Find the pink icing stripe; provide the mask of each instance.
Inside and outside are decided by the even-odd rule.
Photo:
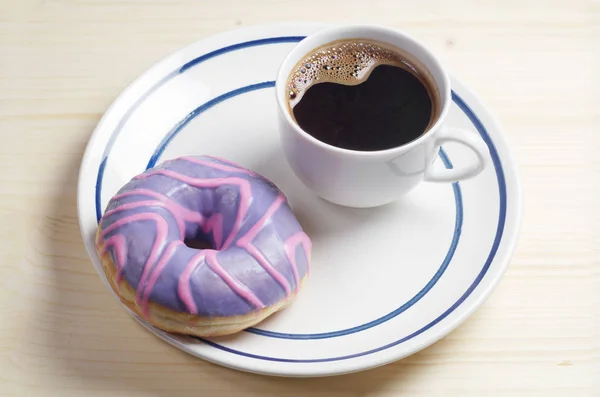
[[[216,213],[212,216],[203,224],[202,229],[204,233],[208,233],[212,230],[213,237],[215,242],[215,248],[220,251],[222,243],[223,227],[223,219],[222,214]]]
[[[143,213],[141,214],[137,214],[125,217],[116,221],[103,231],[101,236],[104,237],[113,230],[125,224],[132,222],[144,220],[153,220],[156,222],[157,234],[152,246],[150,254],[143,268],[141,277],[137,287],[136,300],[139,303],[142,291],[144,288],[146,280],[151,269],[150,268],[156,260],[160,244],[165,241],[168,231],[168,225],[166,221],[156,213]]]
[[[222,267],[217,258],[217,251],[213,250],[205,250],[207,263],[212,270],[234,291],[258,309],[264,308],[265,306],[262,302],[248,287],[241,283]]]
[[[255,175],[252,171],[242,168],[234,164],[226,165],[203,160],[190,157],[181,157],[186,161],[205,166],[211,168],[216,169],[221,171],[230,172],[245,173],[243,174]],[[224,160],[214,158],[217,160],[222,161]]]
[[[184,219],[182,219],[180,212],[175,210],[165,202],[157,201],[153,200],[151,201],[141,201],[123,204],[105,213],[103,217],[107,217],[115,213],[132,209],[139,207],[148,206],[158,206],[164,208],[173,215],[178,225],[180,231],[181,239],[184,239],[185,235],[185,230]]]
[[[205,254],[203,250],[197,254],[189,261],[184,270],[180,276],[178,283],[178,294],[181,299],[188,309],[190,313],[194,315],[198,313],[196,305],[191,292],[190,283],[191,276],[201,262],[205,260]]]
[[[193,211],[178,204],[168,197],[161,194],[157,192],[147,189],[141,188],[142,189],[137,189],[126,192],[113,197],[113,200],[118,200],[126,197],[138,195],[143,195],[155,198],[162,201],[167,203],[170,209],[175,213],[180,215],[186,221],[192,223],[196,223],[200,224],[204,219],[203,214]]]
[[[116,258],[117,274],[117,284],[119,284],[121,280],[122,276],[122,270],[126,260],[126,254],[127,248],[125,236],[118,234],[112,236],[104,241],[104,245],[100,255],[101,257],[105,255],[108,249],[113,246]]]
[[[286,253],[289,261],[292,266],[292,268],[297,288],[300,282],[297,267],[295,255],[297,246],[301,244],[304,251],[307,262],[307,275],[309,274],[309,270],[310,256],[309,254],[311,246],[311,242],[307,235],[303,232],[298,232],[292,236],[287,239],[284,244]]]
[[[281,206],[286,200],[283,195],[279,195],[269,207],[265,212],[258,222],[251,227],[245,235],[238,240],[238,245],[246,245],[250,243],[262,229],[266,223],[274,214]]]
[[[262,266],[264,270],[280,284],[284,290],[287,296],[291,296],[291,288],[290,284],[286,278],[278,270],[274,268],[271,264],[257,248],[253,244],[249,244],[244,247],[249,254]]]
[[[253,176],[261,178],[267,181],[273,185],[275,184],[263,175],[260,175],[251,170],[249,170],[238,164],[234,162],[220,157],[212,156],[205,155],[205,157],[230,165],[237,172],[243,172]],[[217,168],[212,166],[216,163],[209,163],[205,165],[215,168]],[[190,157],[186,157],[186,159],[190,159]]]
[[[148,317],[148,303],[149,297],[162,271],[167,264],[169,260],[173,253],[179,245],[184,244],[180,241],[174,241],[169,244],[163,253],[160,259],[154,268],[145,287],[140,304],[144,316]],[[138,291],[139,293],[139,286]]]
[[[235,222],[229,235],[221,249],[225,249],[229,247],[236,235],[239,231],[243,220],[251,203],[251,189],[247,180],[235,177],[204,179],[189,177],[170,170],[157,169],[151,172],[137,176],[133,179],[144,179],[154,175],[163,175],[180,181],[192,186],[202,188],[212,188],[230,184],[240,187],[240,206],[237,213]]]
[[[276,269],[269,262],[264,256],[251,242],[262,229],[266,223],[274,214],[286,200],[283,195],[279,195],[256,224],[252,226],[244,236],[238,240],[237,245],[247,250],[258,262],[284,289],[288,297],[291,293],[291,286],[285,277]]]

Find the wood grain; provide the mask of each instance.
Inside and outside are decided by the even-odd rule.
[[[600,3],[596,2],[553,0],[487,2],[430,0],[365,2],[346,0],[288,2],[281,0],[234,1],[148,0],[0,0],[0,139],[0,288],[0,396],[153,396],[366,396],[492,396],[600,396],[600,247],[598,123]],[[158,60],[185,45],[221,31],[245,25],[294,20],[380,23],[404,29],[432,47],[453,72],[479,93],[500,118],[520,166],[524,192],[524,217],[518,250],[506,276],[486,304],[460,328],[432,347],[397,363],[359,374],[323,379],[277,379],[241,373],[206,363],[173,349],[136,325],[106,290],[90,264],[79,234],[75,201],[76,179],[81,155],[93,128],[109,104],[132,79]]]

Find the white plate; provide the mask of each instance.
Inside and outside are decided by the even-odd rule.
[[[276,125],[276,108],[273,79],[284,56],[303,37],[325,27],[321,25],[283,24],[236,30],[192,44],[155,65],[124,91],[103,116],[88,144],[81,167],[78,190],[79,221],[86,247],[99,275],[106,280],[93,244],[97,221],[111,196],[129,179],[154,164],[180,155],[209,154],[228,158],[268,177],[286,193],[298,218],[313,241],[312,274],[294,304],[255,327],[233,336],[205,340],[163,333],[136,317],[147,329],[178,348],[212,362],[250,372],[290,376],[321,376],[364,370],[403,358],[439,340],[466,319],[488,296],[508,266],[517,238],[521,208],[520,187],[516,168],[501,131],[485,106],[459,82],[453,79],[453,103],[448,125],[467,128],[480,135],[491,149],[492,165],[476,178],[459,184],[423,184],[397,203],[366,211],[335,206],[316,198],[293,175],[281,153]],[[446,144],[438,161],[457,164],[468,160],[469,152]]]

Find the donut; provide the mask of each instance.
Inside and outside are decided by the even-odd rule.
[[[168,332],[205,337],[233,334],[256,324],[293,302],[309,272],[311,242],[293,213],[285,196],[277,186],[262,176],[227,160],[209,156],[191,156],[169,160],[134,177],[111,198],[99,223],[96,235],[96,248],[111,288],[128,308],[154,326]]]

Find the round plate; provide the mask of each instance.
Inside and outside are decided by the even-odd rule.
[[[317,376],[347,373],[382,365],[412,354],[445,336],[478,308],[505,272],[516,244],[521,209],[520,188],[516,167],[501,131],[485,106],[459,82],[453,79],[453,103],[447,125],[466,128],[481,136],[490,149],[492,165],[476,178],[456,184],[423,184],[396,203],[373,209],[353,209],[336,206],[319,199],[295,178],[280,151],[273,80],[281,61],[297,42],[325,25],[280,24],[236,30],[192,44],[158,63],[129,86],[107,111],[90,139],[81,167],[78,190],[79,221],[86,248],[100,276],[106,281],[93,243],[98,220],[112,195],[133,176],[164,160],[189,154],[209,154],[229,159],[268,177],[286,193],[293,209],[313,243],[312,272],[297,300],[289,307],[253,328],[229,337],[202,339],[165,333],[134,316],[147,329],[178,348],[206,360],[245,371],[284,376]],[[445,145],[440,154],[437,165],[449,167],[468,161],[471,154],[459,146]]]

